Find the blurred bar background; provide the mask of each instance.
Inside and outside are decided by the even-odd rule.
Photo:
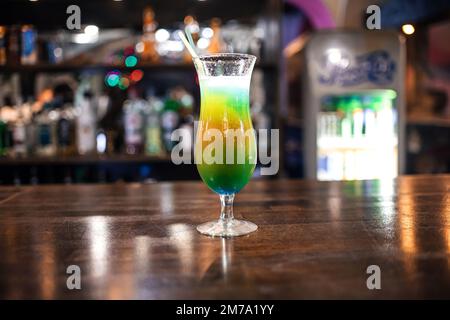
[[[184,128],[192,132],[199,112],[200,98],[197,76],[190,58],[177,34],[178,30],[189,28],[200,53],[236,52],[252,54],[258,57],[251,85],[251,111],[255,129],[280,129],[280,169],[277,175],[269,177],[310,178],[324,180],[350,180],[391,178],[400,174],[445,173],[450,172],[450,2],[442,0],[428,1],[290,0],[244,0],[128,1],[4,0],[0,3],[0,184],[90,183],[128,181],[146,182],[199,179],[195,165],[174,165],[169,158],[175,142],[169,139],[174,129]],[[381,31],[366,30],[367,7],[374,4],[381,8]],[[81,10],[81,30],[68,30],[66,25],[69,5],[78,5]],[[192,148],[192,141],[186,140],[186,148]],[[255,176],[263,178],[256,169]]]

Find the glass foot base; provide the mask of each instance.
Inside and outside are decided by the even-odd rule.
[[[240,220],[233,219],[226,222],[222,220],[207,222],[197,226],[197,231],[205,235],[216,237],[231,237],[240,236],[248,234],[257,230],[258,226],[251,222]]]

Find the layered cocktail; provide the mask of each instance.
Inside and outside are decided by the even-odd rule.
[[[234,236],[246,234],[256,230],[257,226],[253,223],[234,219],[232,210],[234,195],[246,185],[252,176],[256,163],[257,152],[255,136],[251,120],[249,104],[249,91],[251,74],[256,58],[250,55],[238,54],[218,54],[193,58],[199,77],[201,96],[201,110],[196,139],[195,156],[198,170],[202,179],[209,188],[220,195],[222,207],[221,215],[219,220],[202,224],[197,228],[199,232],[214,236]]]

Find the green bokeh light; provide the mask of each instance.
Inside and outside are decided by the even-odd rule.
[[[128,88],[130,82],[127,78],[123,77],[121,77],[118,86],[121,90],[124,90]]]
[[[115,74],[111,74],[107,76],[107,85],[111,87],[117,86],[119,83],[120,78],[119,75]]]
[[[137,65],[138,60],[135,55],[131,55],[129,56],[125,59],[125,63],[126,67],[133,67]]]

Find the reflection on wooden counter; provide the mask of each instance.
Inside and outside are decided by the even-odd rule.
[[[253,298],[450,298],[450,206],[448,200],[450,176],[415,176],[394,180],[339,182],[284,181],[252,181],[236,198],[235,215],[258,223],[259,230],[247,236],[231,239],[209,238],[196,233],[195,225],[218,216],[219,204],[215,196],[200,182],[163,183],[147,185],[142,184],[5,187],[0,187],[0,298],[102,298],[106,299]],[[81,267],[81,290],[68,290],[66,269],[70,264]],[[368,290],[366,268],[375,264],[381,268],[381,290]]]

